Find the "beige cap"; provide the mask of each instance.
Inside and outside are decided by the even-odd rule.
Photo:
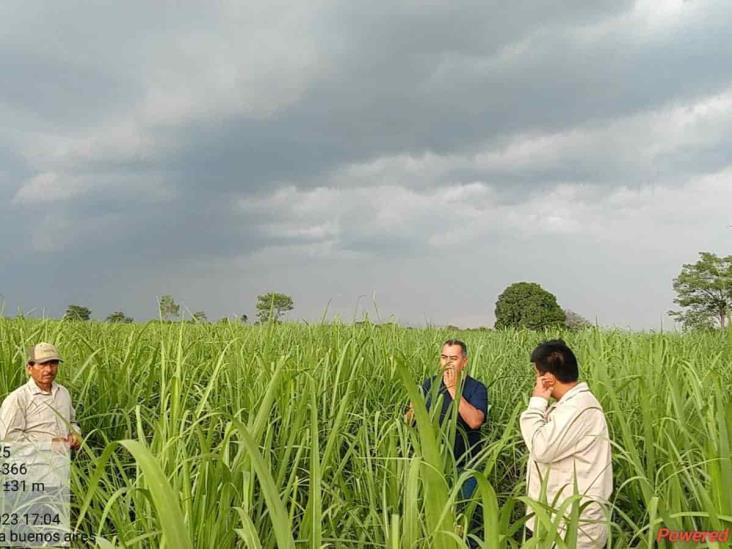
[[[43,363],[55,360],[62,362],[62,360],[55,346],[49,343],[41,342],[30,348],[28,361],[35,363]]]

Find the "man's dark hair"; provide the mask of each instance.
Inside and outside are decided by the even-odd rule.
[[[535,364],[541,374],[552,373],[560,381],[565,383],[577,381],[579,375],[577,359],[572,351],[562,339],[544,341],[536,347],[531,354],[530,361]]]
[[[461,347],[462,352],[463,356],[467,356],[468,352],[467,351],[467,346],[463,341],[456,339],[448,339],[443,343],[442,347],[447,346],[453,346],[457,345]]]

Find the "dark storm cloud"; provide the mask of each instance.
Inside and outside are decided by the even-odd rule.
[[[72,289],[97,284],[104,273],[170,273],[171,279],[190,262],[242,257],[270,247],[325,245],[325,249],[393,259],[427,254],[448,206],[472,209],[474,224],[499,248],[502,235],[479,220],[501,213],[511,231],[511,216],[500,208],[528,203],[561,184],[590,185],[610,195],[617,189],[655,183],[681,187],[690,179],[729,167],[732,123],[725,97],[732,85],[732,56],[727,37],[732,10],[724,3],[578,2],[475,2],[426,5],[418,2],[362,4],[325,2],[297,7],[265,3],[193,5],[135,3],[101,6],[20,3],[0,8],[0,72],[0,115],[9,122],[0,132],[1,251],[13,260],[0,266],[3,283],[25,298],[38,286]],[[557,218],[556,230],[571,231],[577,221]],[[448,185],[461,195],[458,201],[438,191]],[[715,94],[724,98],[705,115],[706,105]],[[287,188],[283,202],[268,199]],[[254,208],[242,207],[242,200],[264,205]],[[322,187],[334,193],[307,194]],[[395,212],[385,225],[382,212]]]
[[[657,37],[640,29],[625,33],[622,24],[603,33],[581,37],[573,25],[588,25],[621,16],[628,7],[610,2],[604,10],[549,10],[552,16],[526,9],[512,15],[488,5],[482,10],[405,11],[401,14],[383,11],[331,16],[331,31],[340,24],[340,47],[323,54],[329,71],[311,84],[300,100],[267,118],[255,120],[245,116],[189,126],[180,132],[179,148],[165,160],[178,168],[179,184],[227,190],[262,190],[283,180],[302,185],[321,185],[325,175],[341,166],[395,154],[470,154],[493,147],[499,148],[515,136],[592,127],[646,111],[690,102],[730,87],[732,52],[726,45],[726,26],[717,21],[698,21]],[[651,163],[640,168],[612,155],[613,143],[608,150],[600,147],[578,158],[558,158],[554,165],[458,170],[454,175],[461,180],[481,179],[500,184],[543,185],[558,181],[602,182],[645,181],[659,169]],[[682,163],[686,173],[705,172],[708,166]],[[637,147],[637,135],[621,136]]]

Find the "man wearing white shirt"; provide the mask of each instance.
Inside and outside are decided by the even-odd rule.
[[[76,422],[75,413],[68,390],[54,381],[58,372],[59,365],[62,360],[55,346],[48,343],[40,343],[30,348],[26,369],[30,377],[27,383],[16,389],[5,398],[0,407],[0,440],[24,442],[48,441],[73,449],[79,449],[81,441],[79,426]]]
[[[527,473],[528,497],[541,502],[542,481],[546,483],[546,502],[558,509],[566,499],[577,493],[582,495],[579,527],[577,533],[577,548],[598,548],[605,545],[608,535],[607,505],[613,488],[610,439],[602,407],[585,382],[578,382],[578,365],[575,355],[562,339],[543,342],[533,351],[530,359],[535,368],[536,382],[528,407],[520,416],[520,425],[522,436],[529,450]],[[533,531],[536,527],[536,518],[528,520],[527,527]],[[566,520],[562,520],[561,535],[566,535]],[[549,406],[549,398],[556,399],[555,403]]]
[[[18,512],[23,511],[26,517],[51,517],[54,522],[54,534],[62,535],[70,530],[69,449],[78,449],[82,443],[69,390],[55,382],[62,359],[55,346],[48,343],[38,343],[29,349],[26,370],[29,378],[27,382],[13,391],[4,399],[0,408],[0,439],[12,448],[12,456],[17,464],[20,460],[26,469],[16,478],[33,486],[39,485],[43,487],[40,491],[20,489],[5,494],[5,508]],[[27,541],[49,533],[47,525],[39,524],[33,520],[29,523],[20,521],[17,525],[10,526],[10,536],[16,535]]]

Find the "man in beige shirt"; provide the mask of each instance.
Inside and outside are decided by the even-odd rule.
[[[59,365],[62,361],[57,349],[49,343],[38,343],[29,350],[29,356],[26,366],[26,370],[30,377],[27,383],[10,393],[0,405],[0,440],[24,442],[50,441],[77,450],[81,444],[80,430],[75,417],[75,412],[68,390],[54,381],[58,372]]]
[[[536,501],[541,501],[542,482],[546,483],[546,502],[558,510],[564,501],[576,493],[582,495],[580,519],[577,535],[577,548],[599,548],[605,544],[608,536],[607,506],[613,487],[610,439],[602,407],[585,382],[578,382],[578,365],[575,355],[562,340],[553,340],[540,344],[530,356],[536,372],[536,383],[527,409],[521,414],[520,425],[522,436],[529,450],[527,477],[528,497]],[[526,524],[530,530],[535,531],[537,519],[533,518]],[[560,523],[561,535],[566,535],[566,519]],[[549,398],[557,399],[550,407]],[[570,514],[571,506],[565,512]]]

